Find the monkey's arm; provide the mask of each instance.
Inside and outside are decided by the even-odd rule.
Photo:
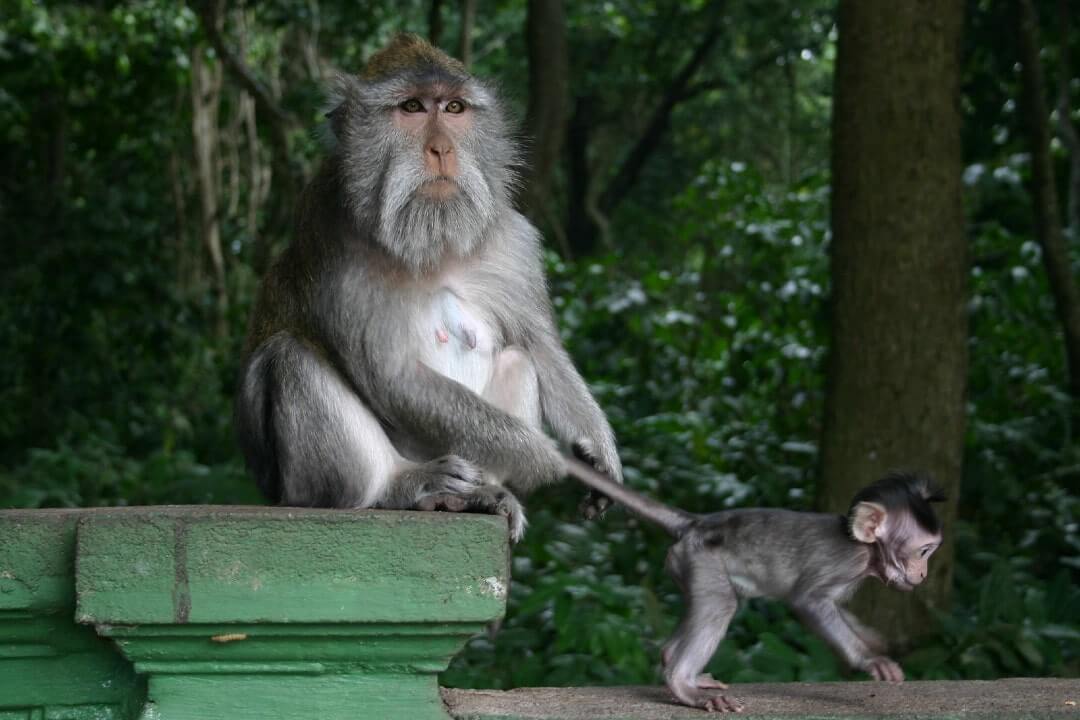
[[[904,676],[901,668],[896,662],[883,655],[873,653],[871,649],[846,621],[844,613],[832,599],[813,599],[805,598],[791,604],[797,615],[812,629],[816,632],[853,668],[867,672],[877,680],[902,681]]]
[[[499,262],[516,270],[517,283],[509,290],[510,298],[524,293],[528,302],[516,305],[529,308],[526,324],[508,323],[510,330],[508,342],[523,346],[534,362],[538,378],[541,409],[545,422],[559,440],[575,448],[575,453],[618,482],[622,483],[622,469],[613,432],[606,418],[562,344],[555,322],[545,279],[539,232],[522,216],[516,213],[512,216],[515,228],[512,234],[523,242],[505,246],[499,251],[506,254]],[[595,510],[602,510],[606,505],[601,505]]]
[[[533,485],[557,481],[564,476],[564,462],[554,442],[544,434],[515,417],[497,408],[464,386],[417,361],[386,382],[380,392],[382,412],[393,424],[408,428],[410,433],[438,454],[456,454],[490,469],[505,472],[510,486],[528,490]]]
[[[558,439],[575,447],[576,451],[600,470],[618,482],[622,483],[622,468],[613,432],[607,419],[561,343],[549,313],[541,326],[527,341],[526,347],[534,359],[538,377],[542,411],[546,422]]]

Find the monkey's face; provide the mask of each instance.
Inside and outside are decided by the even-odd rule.
[[[874,570],[887,585],[906,591],[912,590],[924,581],[927,575],[929,558],[942,542],[941,531],[931,531],[922,526],[911,511],[903,507],[888,508],[880,503],[863,501],[856,504],[851,511],[851,534],[855,540],[877,546],[878,552]]]
[[[501,208],[509,207],[516,153],[493,94],[472,77],[454,75],[440,68],[421,68],[367,82],[350,77],[342,81],[343,100],[330,115],[344,180],[345,202],[358,224],[416,274],[438,268],[446,255],[466,256],[485,238]]]
[[[461,89],[447,86],[424,87],[414,95],[403,100],[391,113],[391,120],[395,127],[409,136],[409,143],[420,150],[420,163],[428,176],[418,189],[422,196],[437,201],[445,201],[461,191],[458,182],[460,174],[461,152],[458,148],[464,136],[471,132],[474,111],[462,94]],[[475,161],[467,157],[465,162],[470,163]]]
[[[942,542],[941,533],[930,533],[921,528],[911,520],[895,530],[894,536],[886,539],[888,547],[884,548],[886,579],[889,584],[902,590],[912,590],[924,581],[928,573],[929,559]]]

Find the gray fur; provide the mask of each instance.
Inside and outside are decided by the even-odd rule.
[[[568,474],[626,506],[631,512],[662,527],[678,539],[667,554],[666,569],[684,594],[686,610],[681,623],[662,651],[665,680],[670,690],[682,703],[708,710],[731,711],[740,709],[739,704],[719,691],[725,687],[701,672],[717,649],[741,600],[757,597],[783,599],[803,622],[827,641],[846,663],[881,680],[900,680],[904,677],[899,665],[883,654],[885,649],[880,635],[858,622],[843,606],[864,579],[874,576],[890,584],[898,570],[903,573],[902,555],[912,539],[923,535],[940,540],[940,536],[917,526],[905,504],[888,506],[892,535],[874,544],[858,542],[849,534],[848,521],[844,516],[773,509],[738,509],[698,516],[672,507],[617,484],[577,461],[568,461]],[[888,476],[885,482],[906,483],[906,476]]]
[[[593,448],[599,465],[620,481],[621,469],[611,428],[561,345],[547,294],[539,234],[510,204],[517,155],[494,94],[473,78],[454,75],[444,67],[430,67],[376,80],[339,77],[329,122],[335,137],[329,156],[303,195],[296,237],[266,276],[253,315],[236,404],[236,420],[241,446],[260,487],[272,500],[290,505],[476,510],[507,515],[515,541],[525,529],[524,515],[517,500],[499,485],[520,493],[563,477],[564,463],[555,441],[542,431],[545,423],[558,441]],[[475,115],[471,131],[457,139],[460,193],[443,203],[416,194],[424,179],[422,149],[389,122],[393,109],[425,83],[455,86]]]

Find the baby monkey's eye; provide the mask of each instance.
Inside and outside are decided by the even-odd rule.
[[[413,113],[424,112],[425,109],[422,103],[416,98],[409,98],[399,105],[400,109],[408,113]]]
[[[464,101],[457,99],[448,102],[445,106],[445,112],[452,114],[458,114],[463,113],[465,109],[465,105]]]

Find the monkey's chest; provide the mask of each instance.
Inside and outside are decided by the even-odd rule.
[[[416,328],[421,350],[421,358],[429,367],[481,394],[491,377],[497,340],[493,322],[487,312],[448,289],[443,289],[435,294],[429,306],[422,313]]]

